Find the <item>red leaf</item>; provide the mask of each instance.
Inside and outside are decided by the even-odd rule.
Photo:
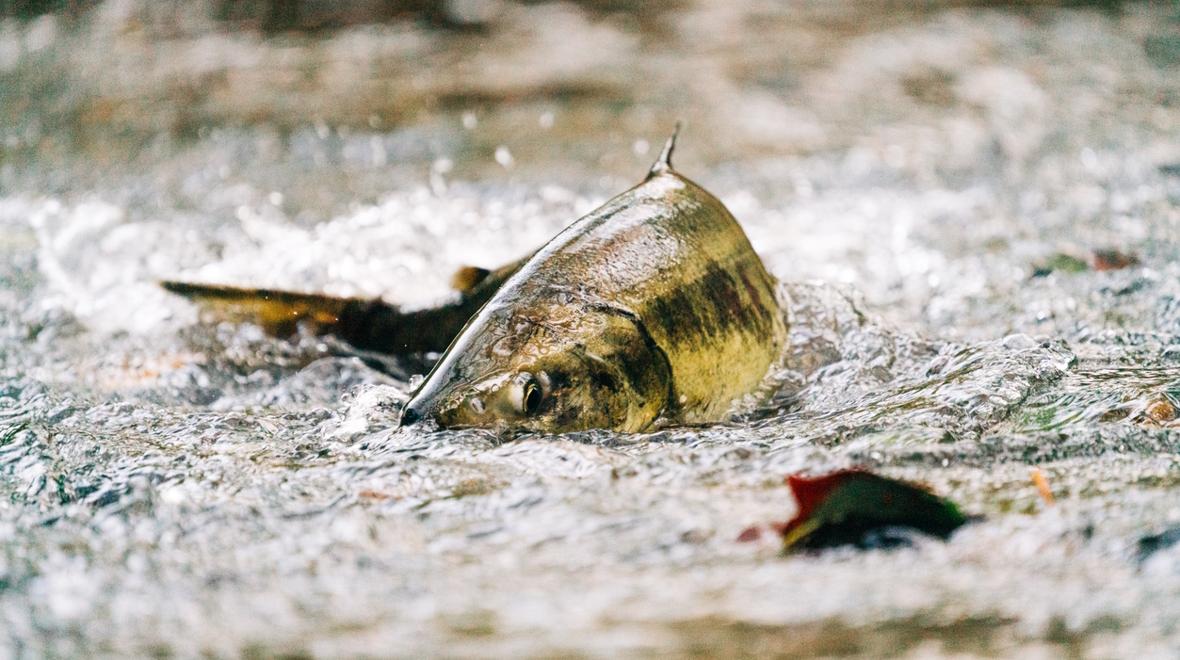
[[[1118,270],[1139,264],[1139,259],[1133,254],[1128,254],[1112,249],[1099,249],[1093,251],[1093,259],[1094,269],[1100,271]]]
[[[784,548],[818,548],[849,544],[863,546],[896,545],[907,541],[907,529],[942,538],[946,538],[968,520],[952,502],[938,497],[923,486],[880,476],[862,469],[847,469],[816,477],[792,475],[785,480],[798,502],[798,512],[787,524],[772,526],[783,536]]]
[[[789,521],[781,526],[780,534],[786,535],[790,531],[812,517],[815,510],[829,495],[832,491],[843,483],[850,475],[868,473],[865,470],[854,468],[842,470],[816,477],[810,477],[802,475],[790,475],[786,477],[785,481],[792,491],[798,506],[797,514]]]

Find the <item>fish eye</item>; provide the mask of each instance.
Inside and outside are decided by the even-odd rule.
[[[532,374],[525,372],[518,375],[513,383],[511,394],[511,402],[518,413],[524,415],[532,415],[538,410],[545,396],[540,383]]]
[[[538,386],[534,383],[530,383],[526,388],[524,400],[524,406],[526,414],[531,414],[535,413],[541,402],[542,398],[542,394]]]

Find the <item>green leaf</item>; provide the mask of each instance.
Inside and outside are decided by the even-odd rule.
[[[1045,262],[1033,266],[1033,277],[1043,277],[1053,272],[1076,273],[1084,272],[1089,269],[1089,265],[1083,260],[1071,255],[1064,253],[1055,253],[1048,258]]]

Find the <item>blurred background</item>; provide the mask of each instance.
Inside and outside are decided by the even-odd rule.
[[[971,173],[991,168],[1015,174],[1047,149],[1074,146],[1135,148],[1174,136],[1179,39],[1173,2],[1072,1],[767,2],[447,0],[360,0],[344,3],[311,0],[160,2],[128,0],[6,0],[0,4],[0,183],[8,189],[74,190],[124,174],[150,176],[154,187],[175,192],[198,164],[227,161],[231,177],[264,187],[286,182],[292,205],[328,208],[431,173],[470,178],[525,176],[561,184],[601,175],[633,180],[677,118],[689,125],[680,157],[685,171],[725,162],[857,150],[888,160],[892,175],[917,178]]]

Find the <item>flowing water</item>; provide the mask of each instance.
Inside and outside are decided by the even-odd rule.
[[[218,5],[107,2],[86,13],[0,21],[0,656],[410,656],[823,655],[1173,657],[1180,649],[1180,545],[1180,434],[1180,7],[1166,2],[1003,10],[959,4],[798,3],[789,8],[753,1],[667,4],[449,2],[446,16],[398,15],[387,21],[265,36]],[[687,120],[677,167],[724,199],[778,279],[792,337],[769,402],[748,404],[731,423],[626,436],[605,432],[506,439],[485,432],[397,430],[398,411],[429,360],[382,360],[315,337],[276,342],[250,326],[200,325],[195,309],[154,285],[161,277],[381,297],[413,307],[446,299],[449,275],[462,264],[496,267],[533,249],[581,214],[639,180],[676,118]],[[767,525],[794,512],[783,476],[856,465],[923,482],[984,518],[950,538],[898,549],[783,556]],[[1056,500],[1043,500],[1029,475],[1038,467]],[[765,532],[751,543],[737,539],[751,525]]]

